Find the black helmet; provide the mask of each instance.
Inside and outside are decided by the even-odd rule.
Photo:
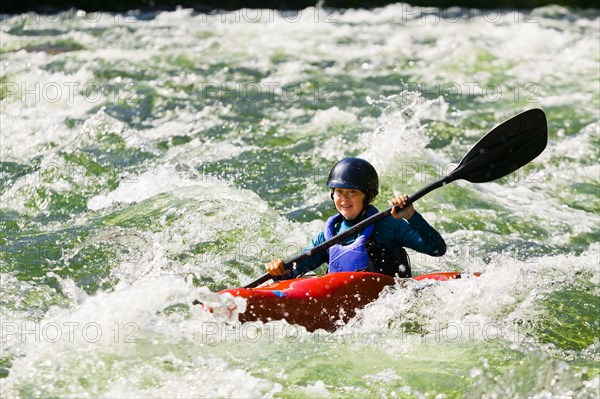
[[[360,190],[366,194],[370,192],[378,193],[378,176],[374,167],[368,161],[358,158],[344,158],[335,164],[330,172],[327,183],[330,188],[339,188],[356,189]]]

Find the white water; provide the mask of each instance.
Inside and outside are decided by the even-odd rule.
[[[543,342],[530,325],[544,322],[546,298],[569,287],[597,298],[600,294],[599,248],[596,241],[577,251],[570,248],[582,236],[597,234],[598,219],[593,196],[570,186],[575,183],[597,187],[598,90],[592,83],[598,70],[598,21],[555,6],[531,13],[507,12],[495,23],[492,15],[474,11],[459,19],[416,16],[404,4],[371,11],[323,12],[315,23],[315,10],[306,10],[298,21],[264,11],[260,22],[201,15],[182,9],[143,22],[112,15],[81,15],[50,22],[42,18],[13,16],[2,29],[2,46],[9,50],[52,38],[9,34],[23,19],[29,29],[57,29],[86,49],[58,54],[20,50],[3,53],[3,76],[8,76],[8,97],[2,100],[2,161],[33,165],[40,156],[39,170],[19,176],[0,193],[2,208],[14,212],[26,246],[46,232],[75,238],[54,242],[61,256],[46,263],[47,253],[40,250],[40,271],[23,270],[2,257],[2,365],[10,375],[0,380],[2,396],[13,397],[407,397],[465,396],[508,397],[598,397],[598,339],[582,350],[564,349],[559,341]],[[328,194],[318,178],[273,175],[253,186],[242,186],[259,168],[301,161],[291,154],[314,160],[319,178],[332,160],[357,154],[373,162],[383,179],[379,208],[386,206],[384,195],[417,189],[436,178],[489,128],[517,112],[534,106],[546,109],[551,127],[550,145],[530,170],[508,182],[474,185],[460,181],[425,198],[416,206],[433,225],[441,227],[451,252],[442,260],[412,254],[415,274],[447,268],[484,273],[481,277],[443,283],[412,282],[392,288],[336,334],[312,333],[285,323],[239,325],[235,321],[244,304],[212,293],[201,285],[230,286],[246,282],[263,272],[261,264],[275,256],[294,256],[319,229],[328,210]],[[303,90],[320,95],[319,109],[281,96],[248,113],[265,112],[260,119],[247,123],[241,105],[205,98],[202,83],[214,85],[253,82],[282,96],[285,84],[313,82]],[[53,212],[53,198],[39,189],[83,197],[84,209],[67,219],[45,220],[42,215]],[[120,97],[112,93],[92,97],[78,90],[91,82],[121,88]],[[147,97],[145,85],[159,93],[150,117],[133,105]],[[113,132],[128,150],[147,153],[154,157],[137,162],[117,144],[102,141]],[[426,147],[437,138],[435,123],[456,130],[442,147]],[[87,166],[64,157],[65,152],[87,157],[105,169],[94,175]],[[290,205],[274,195],[281,187],[303,179],[303,184],[283,196],[295,198]],[[112,153],[134,165],[126,167],[103,162],[93,147],[107,158]],[[204,167],[234,161],[226,178]],[[199,298],[216,309],[213,314],[186,305]],[[188,135],[191,141],[164,149],[159,143]],[[318,219],[285,216],[315,207]],[[97,71],[119,69],[122,76],[100,80]],[[254,164],[234,164],[244,155],[255,151]],[[108,285],[86,292],[86,278]],[[172,63],[176,56],[189,56],[192,67]],[[133,103],[131,111],[112,108],[120,100]],[[114,251],[106,260],[94,251],[105,246]],[[80,119],[80,124],[66,128],[65,118]],[[246,67],[257,74],[256,82],[243,73]],[[421,86],[427,96],[404,90]],[[51,90],[62,89],[56,102]],[[376,78],[369,87],[358,84]]]

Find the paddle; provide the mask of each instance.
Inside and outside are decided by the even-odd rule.
[[[544,149],[547,143],[547,123],[545,113],[540,109],[531,109],[517,115],[494,128],[474,145],[472,149],[465,155],[458,166],[449,174],[443,178],[424,187],[409,198],[407,205],[419,199],[430,192],[448,183],[461,179],[474,183],[490,182],[507,175],[528,163],[538,156]],[[300,255],[294,258],[284,262],[285,269],[290,269],[295,263],[305,260],[315,254],[325,250],[370,225],[391,214],[392,207],[370,217],[328,240]],[[264,275],[248,284],[243,288],[253,288],[273,278],[268,274]]]

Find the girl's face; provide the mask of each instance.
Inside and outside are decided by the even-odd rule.
[[[355,220],[361,213],[363,209],[363,202],[366,196],[366,194],[359,190],[353,189],[335,188],[333,192],[333,198],[336,209],[346,220]]]

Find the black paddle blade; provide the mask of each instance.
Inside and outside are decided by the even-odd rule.
[[[449,180],[463,179],[475,183],[489,182],[502,177],[518,169],[533,160],[545,149],[547,142],[547,122],[545,114],[541,109],[531,109],[517,115],[494,128],[477,143],[464,157],[456,169],[448,176]]]

